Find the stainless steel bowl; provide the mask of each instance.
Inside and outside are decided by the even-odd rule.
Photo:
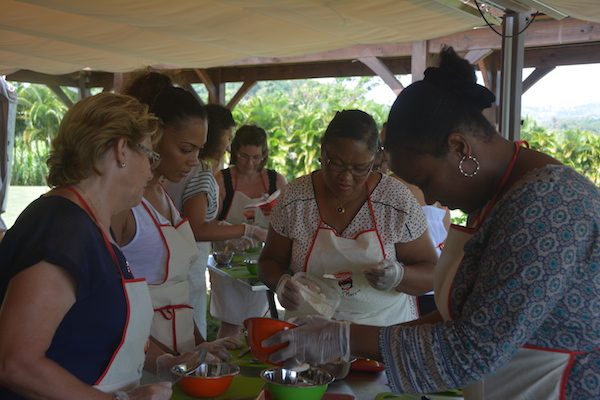
[[[330,383],[334,381],[334,377],[329,373],[319,368],[312,367],[308,370],[299,372],[283,368],[275,368],[263,370],[261,373],[261,378],[267,382],[270,383],[281,386],[296,387],[304,387],[328,385]]]
[[[341,380],[345,378],[348,374],[351,368],[352,361],[343,361],[339,360],[337,361],[333,361],[323,365],[321,365],[318,367],[329,373],[337,380]]]
[[[216,362],[218,363],[204,363],[199,366],[195,371],[191,373],[188,377],[195,377],[214,378],[227,376],[234,375],[238,374],[240,370],[239,366],[229,363]],[[182,375],[186,373],[186,364],[180,364],[173,366],[171,370],[173,374],[178,375]]]
[[[229,264],[233,258],[234,253],[231,251],[226,252],[220,251],[216,251],[214,252],[213,253],[213,257],[217,264],[224,265]]]

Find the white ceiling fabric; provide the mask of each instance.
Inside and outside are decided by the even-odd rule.
[[[173,68],[206,68],[224,65],[250,57],[284,57],[297,56],[337,49],[358,44],[382,44],[412,42],[436,38],[483,25],[481,18],[447,5],[454,0],[183,0],[0,0],[0,75],[23,69],[52,74],[64,74],[86,69],[114,72],[127,72],[149,65]],[[545,0],[558,9],[563,5],[582,19],[593,14],[600,21],[599,0]]]

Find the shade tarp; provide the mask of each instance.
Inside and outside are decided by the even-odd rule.
[[[0,75],[23,69],[52,74],[63,74],[88,69],[112,72],[125,72],[149,65],[173,68],[206,68],[225,65],[248,57],[288,57],[320,52],[361,44],[379,44],[421,41],[467,30],[484,24],[480,16],[459,10],[443,1],[427,0],[302,0],[104,0],[100,1],[84,0],[0,0]]]

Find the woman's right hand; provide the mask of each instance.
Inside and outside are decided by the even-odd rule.
[[[116,397],[120,400],[169,400],[172,395],[172,386],[171,382],[160,382],[158,383],[150,384],[141,386],[131,390],[127,392],[118,392],[120,397]]]
[[[268,230],[256,225],[247,224],[243,224],[245,229],[243,237],[263,242],[266,242]]]
[[[298,284],[293,280],[291,275],[287,274],[283,274],[280,278],[277,285],[276,290],[277,297],[280,303],[286,310],[293,311],[297,310],[299,308],[303,301]]]

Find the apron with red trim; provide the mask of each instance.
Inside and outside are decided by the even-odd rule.
[[[126,279],[121,272],[118,261],[111,244],[102,229],[100,229],[107,247],[122,277],[122,284],[128,308],[127,318],[121,341],[114,353],[109,364],[102,375],[93,386],[106,393],[110,393],[120,390],[126,391],[139,386],[148,346],[148,336],[152,319],[152,305],[146,279]],[[80,202],[97,223],[96,217],[78,192],[70,187],[65,187],[77,195]]]
[[[251,198],[242,192],[237,190],[237,178],[236,178],[233,197],[229,209],[225,218],[226,221],[234,225],[244,223],[255,225],[268,229],[269,225],[269,221],[268,217],[264,215],[261,209],[257,207],[249,208],[245,208],[245,206],[254,203],[256,203],[264,198],[268,197],[268,189],[261,173],[261,177],[265,196],[258,198]]]
[[[575,353],[546,348],[536,348],[524,346],[503,366],[491,375],[463,389],[464,399],[471,400],[542,399],[557,399],[562,398],[562,394],[571,361]],[[493,207],[498,194],[506,182],[514,166],[522,142],[515,142],[516,151],[512,161],[508,168],[496,194],[484,209],[481,218],[477,218],[474,229],[451,225],[442,253],[436,267],[434,279],[434,294],[437,307],[445,321],[453,320],[450,305],[450,293],[454,278],[462,262],[464,255],[464,246],[474,235]]]
[[[192,264],[198,258],[198,251],[192,229],[187,219],[183,219],[176,227],[170,224],[161,224],[154,213],[156,212],[144,198],[141,203],[151,217],[160,233],[167,252],[165,267],[165,277],[162,282],[148,285],[154,309],[154,316],[150,334],[156,339],[167,346],[176,353],[183,353],[195,347],[193,309],[189,304],[189,292],[188,273]],[[176,210],[174,204],[170,201],[172,211]]]
[[[378,233],[370,196],[368,197],[368,204],[374,227],[373,229],[363,231],[353,238],[340,237],[333,229],[326,227],[321,219],[305,264],[304,270],[311,275],[320,279],[325,274],[331,274],[337,278],[336,289],[341,298],[340,304],[333,318],[340,320],[347,320],[366,325],[383,326],[404,322],[417,318],[416,298],[396,290],[386,291],[380,291],[372,287],[363,275],[361,271],[382,261],[386,257],[384,246]]]

